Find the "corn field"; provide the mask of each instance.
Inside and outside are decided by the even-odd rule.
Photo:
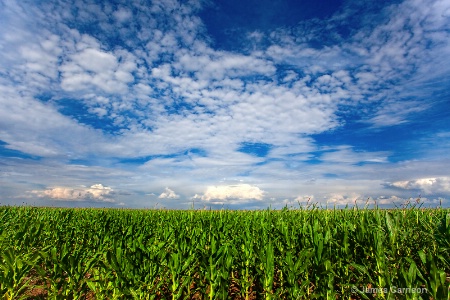
[[[0,207],[0,295],[5,299],[440,299],[449,299],[450,269],[450,209],[425,209],[413,207],[392,210],[351,208],[343,209],[321,209],[317,208],[250,211],[202,211],[82,209],[41,208],[31,207]]]

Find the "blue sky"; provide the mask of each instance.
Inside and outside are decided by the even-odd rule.
[[[216,207],[255,209],[271,207],[296,206],[309,200],[325,206],[362,204],[367,200],[388,206],[400,205],[409,199],[420,197],[426,206],[450,206],[450,24],[450,2],[445,0],[406,1],[233,1],[99,1],[77,0],[21,1],[0,0],[0,204],[89,207],[152,207],[185,208]]]

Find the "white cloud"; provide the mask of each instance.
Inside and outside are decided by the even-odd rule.
[[[130,130],[122,132],[119,140],[115,139],[108,147],[105,143],[100,147],[110,154],[126,156],[156,154],[178,151],[188,146],[207,149],[213,152],[222,152],[222,156],[230,154],[230,148],[244,141],[253,140],[279,145],[298,144],[298,134],[315,133],[338,126],[334,113],[335,109],[331,97],[312,90],[305,92],[306,85],[297,83],[295,88],[284,87],[271,80],[276,70],[272,61],[260,55],[246,55],[213,50],[205,43],[197,40],[193,48],[187,48],[178,43],[177,36],[185,30],[171,29],[148,37],[150,41],[164,48],[160,54],[174,55],[170,64],[165,62],[147,69],[142,62],[146,54],[137,46],[132,53],[119,47],[111,50],[97,38],[60,25],[58,29],[60,36],[54,35],[42,42],[49,49],[59,50],[51,55],[51,61],[62,63],[49,69],[56,74],[60,73],[60,88],[62,92],[81,99],[90,112]],[[174,104],[174,99],[192,105],[194,109],[168,116],[167,108]],[[186,17],[194,30],[200,29],[202,23],[191,16],[184,15],[187,11],[176,11],[182,18]],[[244,84],[240,77],[259,75],[267,77],[261,81]],[[98,139],[97,133],[86,132],[79,138]],[[18,150],[27,151],[10,137],[7,141]],[[105,96],[111,99],[108,103],[93,101],[93,94],[98,99]],[[99,147],[93,143],[85,143],[84,148],[97,151]],[[61,117],[55,110],[46,119],[50,120]],[[24,42],[27,48],[35,49],[34,41]],[[106,17],[104,12],[99,12],[99,23],[103,22]],[[40,106],[38,102],[30,101],[25,107]],[[125,117],[124,113],[139,117],[139,119]],[[142,127],[142,123],[152,128],[152,132]],[[42,140],[38,133],[33,131],[33,136]],[[159,9],[172,5],[164,2]],[[55,133],[54,138],[61,144],[60,138]],[[185,72],[194,72],[194,76],[187,76]],[[223,141],[219,143],[208,142],[213,140]],[[83,17],[89,19],[93,16],[89,14]],[[58,93],[58,89],[54,87],[52,92]],[[75,152],[79,147],[71,147]],[[17,112],[26,115],[23,110]],[[80,12],[85,10],[79,6]]]
[[[78,65],[84,69],[88,71],[97,72],[97,73],[109,70],[114,70],[117,66],[118,63],[116,57],[110,53],[105,52],[97,49],[88,48],[72,56],[72,60]]]
[[[161,193],[158,198],[163,199],[177,199],[181,196],[178,195],[172,190],[167,187],[165,188],[165,192]]]
[[[209,186],[204,193],[200,198],[202,200],[216,203],[220,203],[227,202],[227,203],[234,202],[238,203],[243,202],[250,200],[262,200],[265,193],[265,191],[261,190],[259,187],[248,184],[238,184],[236,185],[229,185],[213,186]]]
[[[272,203],[270,203],[274,205],[273,208],[278,209],[288,206],[286,207],[291,208],[305,208],[309,205],[314,205],[315,203],[314,199],[314,195],[301,195],[303,196],[298,196],[295,198],[289,198],[283,199],[281,202],[280,200],[276,198],[272,198]]]
[[[40,102],[32,98],[20,95],[13,87],[0,85],[0,139],[9,144],[8,148],[24,152],[29,154],[48,157],[72,154],[77,156],[93,146],[98,148],[105,140],[100,132],[90,129],[83,125],[58,113],[56,109],[51,105]],[[9,129],[14,128],[14,131]]]
[[[332,193],[325,196],[324,199],[326,201],[327,205],[337,205],[341,206],[344,205],[348,205],[350,206],[355,204],[359,205],[368,199],[363,199],[360,194],[351,192],[353,193],[347,193],[343,194],[337,193]]]
[[[356,151],[351,148],[353,147],[343,145],[335,148],[336,149],[329,149],[329,152],[325,152],[320,158],[322,160],[327,162],[348,164],[349,163],[364,163],[362,162],[371,163],[383,163],[387,162],[387,160],[389,153],[385,152],[368,152]]]
[[[49,198],[54,200],[69,201],[88,201],[111,202],[115,202],[115,200],[111,198],[113,191],[110,187],[103,186],[102,184],[95,184],[88,188],[86,187],[75,188],[65,187],[56,187],[45,190],[35,190],[31,192],[42,198]]]
[[[90,91],[94,86],[107,93],[116,93],[121,94],[128,91],[128,83],[134,80],[132,73],[136,69],[135,57],[125,50],[117,51],[114,53],[103,51],[97,48],[86,48],[72,55],[59,67],[62,76],[61,87],[65,90],[71,92]],[[75,45],[79,48],[83,48],[83,46]],[[80,40],[79,43],[84,44]]]
[[[114,16],[118,21],[120,23],[126,22],[128,20],[132,17],[132,13],[129,9],[125,8],[122,7],[113,13]]]
[[[374,203],[376,202],[377,204],[384,205],[391,205],[396,204],[396,205],[400,203],[405,203],[406,199],[393,195],[389,196],[380,196],[375,199],[374,198]]]
[[[304,195],[300,196],[297,196],[293,201],[297,203],[300,202],[300,203],[309,202],[313,202],[314,200],[314,195]]]
[[[393,126],[408,122],[408,117],[415,113],[421,112],[426,110],[432,106],[423,102],[415,101],[402,102],[394,101],[386,101],[380,108],[377,112],[375,116],[368,119],[363,122],[372,123],[374,127]]]
[[[310,79],[312,86],[323,92],[336,89],[337,77],[329,75],[344,71],[350,75],[340,84],[347,97],[341,98],[342,103],[353,105],[360,103],[377,103],[364,120],[376,127],[390,126],[407,122],[418,113],[430,108],[421,100],[432,95],[427,84],[440,80],[450,72],[450,65],[444,57],[450,55],[448,16],[444,12],[450,11],[449,1],[432,1],[427,3],[418,1],[403,1],[399,3],[387,6],[376,15],[364,15],[365,19],[351,37],[344,39],[338,38],[334,46],[319,48],[311,48],[307,42],[316,39],[315,28],[327,27],[330,34],[337,31],[349,14],[353,14],[351,6],[346,8],[326,21],[326,23],[306,21],[300,24],[298,29],[302,36],[294,35],[290,31],[278,30],[273,33],[274,45],[268,47],[266,54],[276,61],[301,67],[306,74],[318,73],[319,77]],[[385,21],[378,24],[380,18]],[[416,100],[421,101],[419,106]]]
[[[439,194],[450,195],[450,177],[438,177],[436,178],[421,178],[413,180],[399,181],[394,182],[388,185],[393,187],[408,190],[417,190],[421,191],[425,195],[435,194]]]

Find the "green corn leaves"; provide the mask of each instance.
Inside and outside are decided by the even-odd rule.
[[[59,209],[20,207],[0,207],[0,299],[31,299],[35,296],[47,299],[303,299],[449,299],[450,267],[450,211],[443,209],[430,210],[417,208],[391,210],[363,209],[326,210],[311,205],[307,209],[274,211],[175,211],[79,209]]]
[[[37,262],[38,258],[36,255],[29,253],[22,253],[19,251],[12,248],[2,249],[2,253],[0,255],[1,260],[0,271],[0,292],[4,299],[25,299],[25,292],[30,286],[30,280],[29,275],[33,265]]]

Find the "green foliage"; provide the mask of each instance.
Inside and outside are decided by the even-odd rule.
[[[450,210],[414,207],[391,210],[358,208],[325,210],[314,206],[297,210],[231,211],[191,211],[79,209],[62,209],[19,207],[0,207],[0,295],[5,299],[32,299],[32,292],[40,291],[43,298],[50,299],[200,299],[449,299],[450,253]],[[420,293],[399,290],[398,288],[422,288]]]

